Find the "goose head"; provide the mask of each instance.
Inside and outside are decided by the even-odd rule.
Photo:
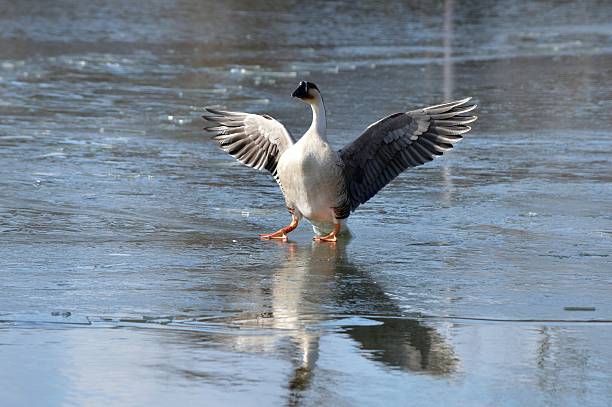
[[[292,96],[300,99],[307,103],[311,103],[318,98],[316,96],[320,96],[320,92],[318,88],[314,83],[305,81],[301,81],[299,85],[296,90],[292,94]]]

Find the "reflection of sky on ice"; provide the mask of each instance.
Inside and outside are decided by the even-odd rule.
[[[0,355],[8,367],[0,378],[7,388],[23,389],[4,399],[16,405],[44,400],[53,403],[100,405],[109,403],[167,405],[173,402],[190,403],[205,400],[215,403],[278,403],[287,398],[293,404],[307,399],[312,402],[349,403],[412,402],[438,404],[450,397],[459,401],[481,400],[483,404],[495,402],[501,394],[513,394],[513,402],[561,403],[586,397],[594,401],[605,398],[609,389],[604,360],[611,356],[608,351],[609,326],[595,324],[511,323],[400,318],[391,315],[396,305],[367,274],[346,259],[344,248],[313,244],[312,248],[290,244],[285,247],[286,261],[273,272],[271,289],[263,300],[270,310],[260,314],[239,314],[233,317],[151,321],[143,320],[90,318],[92,326],[73,316],[59,316],[76,324],[73,328],[53,324],[53,317],[44,325],[35,326],[27,322],[14,322],[1,331]],[[333,316],[322,313],[322,305],[354,303],[356,294],[364,303],[378,305],[378,312],[389,316]],[[331,283],[341,275],[347,276],[350,287]],[[507,380],[508,374],[522,386],[522,392],[515,393],[517,382]],[[33,382],[37,392],[25,391]],[[420,389],[416,394],[407,389]]]
[[[411,400],[416,403],[435,405],[451,397],[460,402],[479,401],[484,404],[493,403],[502,395],[512,395],[512,403],[530,402],[537,405],[564,404],[587,399],[594,405],[605,399],[610,390],[604,358],[610,358],[607,346],[610,328],[597,326],[543,327],[538,325],[458,324],[447,329],[450,336],[444,346],[460,358],[452,373],[439,375],[429,370],[412,370],[380,362],[380,353],[366,348],[347,331],[324,330],[309,337],[317,342],[307,349],[317,355],[303,354],[303,333],[293,333],[277,337],[273,350],[261,349],[259,340],[232,334],[211,334],[152,330],[79,328],[75,329],[48,329],[43,332],[26,329],[12,329],[3,337],[12,345],[0,347],[3,359],[14,374],[3,373],[0,377],[10,392],[3,392],[4,405],[19,405],[44,401],[48,405],[101,405],[111,403],[126,405],[168,405],[174,402],[189,403],[205,400],[214,403],[230,402],[236,404],[278,403],[285,399],[346,403],[357,402],[380,404],[381,400],[400,403]],[[402,357],[417,357],[413,349],[407,349]],[[393,352],[398,355],[403,351],[398,347]],[[261,341],[268,341],[272,334]]]

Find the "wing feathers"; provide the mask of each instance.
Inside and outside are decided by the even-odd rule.
[[[446,103],[404,113],[396,113],[378,121],[368,127],[363,134],[339,152],[345,165],[344,169],[348,203],[352,211],[369,199],[399,174],[408,168],[424,164],[452,149],[454,143],[462,139],[462,135],[472,129],[468,124],[477,120],[477,116],[467,114],[476,108],[476,105],[467,105],[471,98],[466,98],[461,100]]]
[[[431,115],[431,118],[437,120],[445,119],[449,118],[454,117],[457,115],[467,113],[473,110],[478,106],[476,105],[471,105],[464,109],[455,110],[444,113],[434,114]]]
[[[206,108],[206,112],[202,117],[212,124],[204,129],[214,133],[212,139],[216,141],[223,150],[245,165],[261,170],[266,169],[276,177],[276,167],[281,154],[294,144],[293,138],[282,124],[267,115],[259,115]]]

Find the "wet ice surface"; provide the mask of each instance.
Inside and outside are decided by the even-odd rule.
[[[429,4],[277,3],[148,2],[147,8],[126,4],[20,2],[2,9],[0,43],[0,358],[1,405],[173,405],[177,404],[429,405],[606,405],[611,395],[612,296],[612,112],[612,8],[604,2],[544,6],[528,3],[495,7],[463,4],[434,10]],[[301,78],[315,81],[325,94],[331,143],[340,148],[370,123],[390,112],[472,95],[480,106],[473,132],[443,159],[402,175],[350,218],[354,240],[334,246],[311,244],[312,231],[304,224],[287,244],[259,241],[256,234],[274,229],[289,220],[279,190],[268,176],[240,166],[200,133],[204,105],[271,114],[298,135],[308,127],[310,112],[288,96]],[[594,311],[567,311],[564,307],[595,307]]]

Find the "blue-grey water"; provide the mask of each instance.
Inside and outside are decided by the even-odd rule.
[[[0,406],[94,406],[307,405],[609,406],[612,395],[612,4],[606,1],[562,2],[485,2],[163,1],[3,1],[0,5]],[[479,121],[455,150],[433,163],[404,173],[349,219],[354,239],[334,245],[312,243],[312,230],[304,223],[285,243],[258,240],[258,233],[271,232],[289,221],[280,192],[271,177],[236,163],[201,132],[204,106],[271,114],[298,136],[309,126],[310,110],[289,96],[300,80],[316,81],[326,100],[330,141],[337,149],[357,136],[368,124],[390,113],[471,95],[479,105]]]

